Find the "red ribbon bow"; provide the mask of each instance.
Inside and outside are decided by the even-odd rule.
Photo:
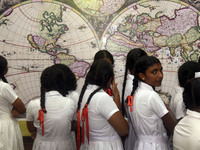
[[[44,110],[46,109],[40,109],[39,111],[37,120],[41,121],[40,122],[40,126],[42,127],[42,137],[44,134]]]
[[[133,96],[131,95],[127,97],[128,101],[128,106],[130,106],[130,110],[132,113],[133,109],[132,106],[133,108]]]
[[[108,95],[113,96],[112,91],[111,89],[108,89],[105,91]]]
[[[88,142],[89,145],[89,128],[88,113],[88,107],[86,106],[88,106],[86,103],[84,108],[83,108],[81,117],[82,123],[82,137],[81,142],[84,143],[84,126],[86,120],[86,129]]]
[[[81,149],[80,148],[80,113],[78,109],[77,110],[77,150]]]

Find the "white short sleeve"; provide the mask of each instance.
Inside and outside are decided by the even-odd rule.
[[[150,102],[149,100],[150,104],[151,109],[156,113],[154,114],[157,114],[161,119],[166,113],[167,115],[168,111],[164,104],[164,103],[160,97],[155,91],[149,98]]]
[[[33,104],[31,100],[27,107],[26,112],[26,121],[34,121],[34,116],[32,111],[33,107],[32,109],[32,104]]]
[[[4,84],[4,85],[1,92],[3,97],[9,102],[11,103],[11,104],[15,102],[15,101],[18,97],[12,88],[9,84]]]
[[[79,96],[78,92],[74,91],[71,92],[66,96],[71,99],[72,99],[74,103],[73,104],[74,109],[75,109],[72,120],[77,120],[77,115],[76,111],[79,98]]]
[[[101,114],[108,120],[115,112],[119,111],[118,107],[116,106],[115,102],[114,102],[112,97],[106,94],[102,95],[99,99],[99,100],[97,104],[97,108],[100,114]]]
[[[185,116],[185,106],[183,100],[184,99],[181,99],[178,101],[177,102],[175,110],[175,115],[176,119],[179,119]]]

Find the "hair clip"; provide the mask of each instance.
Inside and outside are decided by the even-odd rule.
[[[195,72],[195,78],[199,78],[200,76],[200,72]]]

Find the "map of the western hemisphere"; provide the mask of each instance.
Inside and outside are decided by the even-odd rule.
[[[9,65],[9,71],[6,77],[18,95],[23,101],[25,104],[32,99],[40,96],[40,76],[42,71],[47,67],[51,65],[60,63],[65,64],[73,71],[77,79],[83,78],[86,74],[90,66],[92,59],[91,57],[99,50],[98,45],[98,38],[92,27],[86,19],[78,12],[68,5],[54,1],[33,0],[31,1],[24,2],[14,6],[3,13],[0,17],[0,54],[7,58]]]

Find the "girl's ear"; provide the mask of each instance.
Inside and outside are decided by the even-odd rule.
[[[143,73],[139,73],[138,75],[141,80],[144,81],[145,79],[145,75]]]
[[[108,82],[107,84],[107,88],[109,88],[112,83],[113,80],[112,77],[111,77]]]

